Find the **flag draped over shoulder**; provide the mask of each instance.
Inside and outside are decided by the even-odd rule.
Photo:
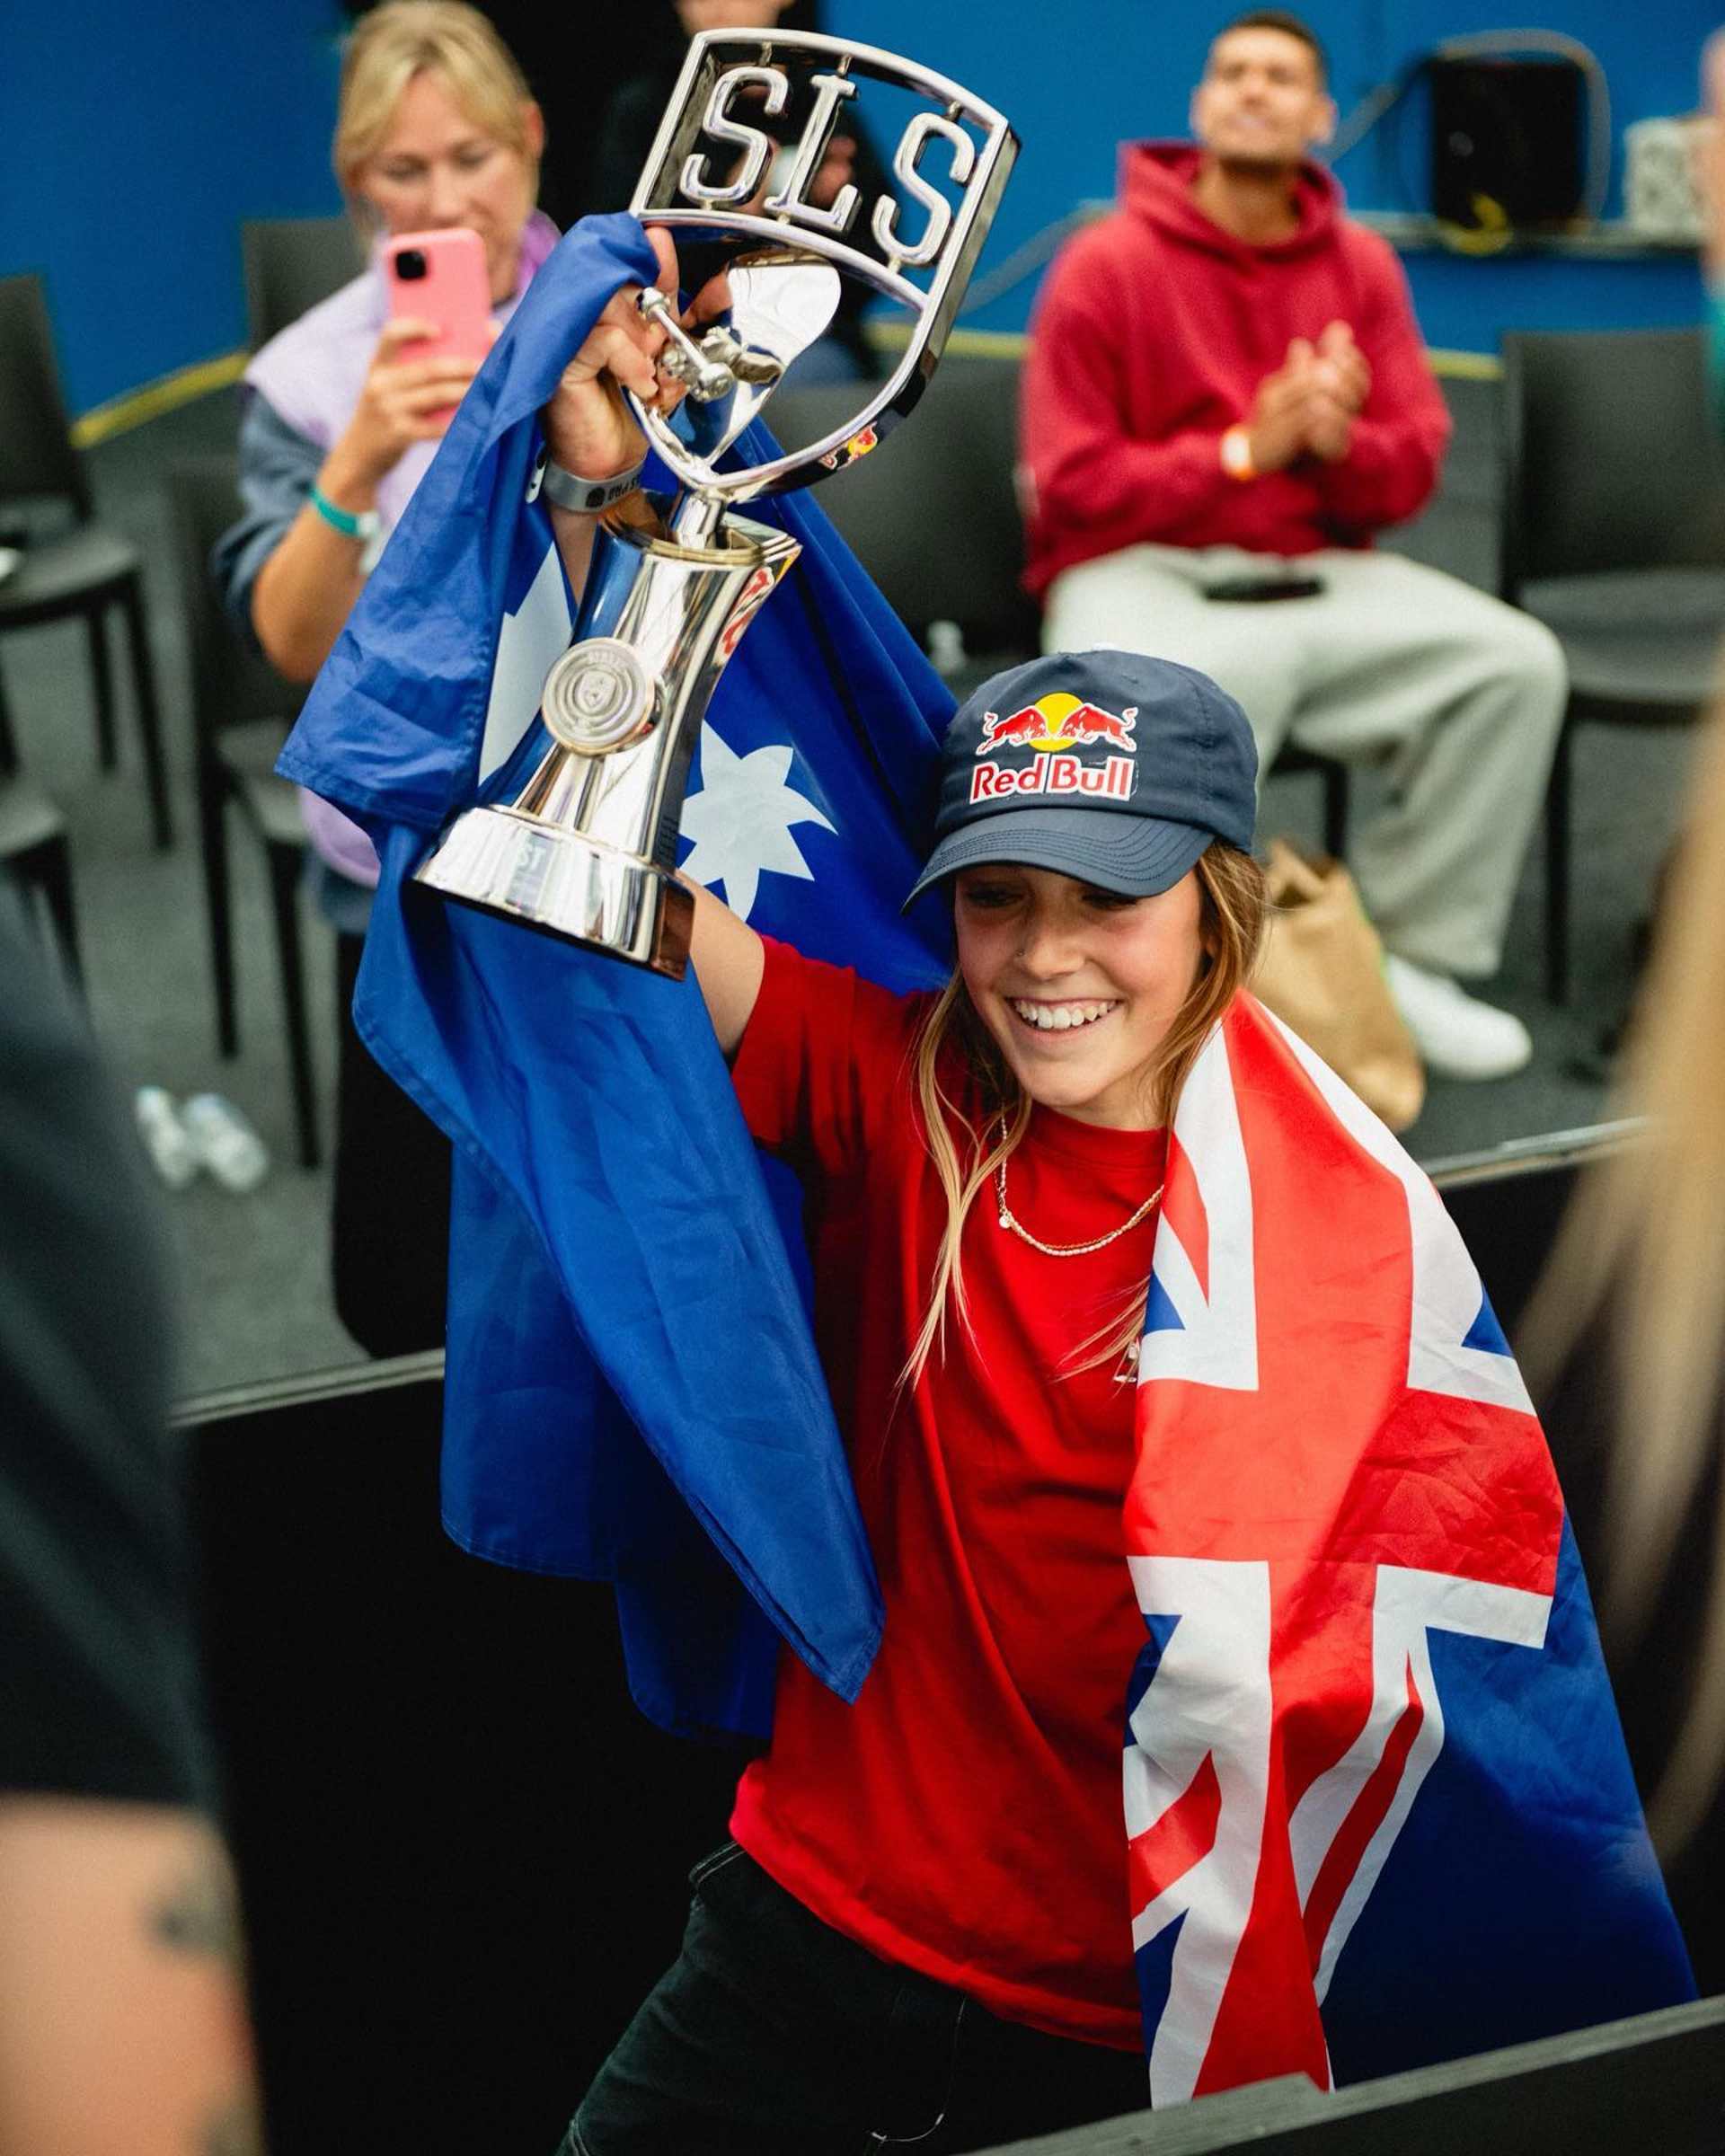
[[[1139,1366],[1137,1464],[1126,1513],[1128,1560],[1149,1638],[1133,1682],[1124,1762],[1134,1934],[1154,2103],[1292,2072],[1347,2081],[1650,2010],[1694,1996],[1687,1962],[1646,1833],[1557,1480],[1536,1418],[1473,1265],[1429,1179],[1338,1078],[1255,1001],[1240,997],[1195,1065],[1176,1110]]]
[[[576,226],[541,271],[467,396],[309,698],[279,767],[365,824],[383,862],[354,1015],[371,1052],[451,1136],[456,1148],[444,1460],[445,1524],[464,1546],[508,1564],[615,1580],[632,1691],[644,1710],[669,1727],[765,1731],[779,1636],[842,1696],[855,1696],[880,1635],[880,1595],[782,1224],[793,1197],[767,1191],[692,976],[677,985],[428,894],[409,880],[433,836],[459,807],[514,793],[547,743],[535,712],[545,670],[569,641],[571,605],[544,509],[526,501],[542,406],[605,303],[621,285],[652,281],[655,261],[636,220],[618,215]],[[913,880],[950,697],[813,504],[793,498],[750,510],[792,531],[805,551],[728,665],[704,722],[684,818],[687,867],[757,925],[905,988],[938,977],[944,930],[937,905],[901,922],[897,906]],[[772,451],[758,430],[739,446],[748,462]]]

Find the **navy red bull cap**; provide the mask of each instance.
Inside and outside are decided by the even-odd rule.
[[[1055,870],[1123,897],[1151,897],[1178,883],[1216,836],[1248,852],[1253,837],[1257,757],[1252,731],[1240,705],[1205,675],[1176,663],[1123,650],[1099,649],[1041,657],[993,676],[960,707],[946,733],[934,847],[907,903],[961,868],[984,862],[1008,862]]]

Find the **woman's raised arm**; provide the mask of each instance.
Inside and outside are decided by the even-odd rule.
[[[542,414],[548,450],[558,464],[588,481],[605,482],[639,464],[646,446],[620,391],[623,384],[661,411],[671,411],[683,394],[680,385],[659,374],[656,363],[666,339],[662,328],[639,315],[634,287],[626,287],[613,297],[566,370],[555,394]],[[721,902],[685,877],[695,900],[691,958],[721,1049],[728,1059],[735,1054],[756,1003],[765,968],[761,938]],[[579,594],[585,581],[597,518],[552,504],[552,525],[571,587]],[[649,236],[659,260],[659,288],[676,294],[678,266],[669,234],[661,228],[650,228]],[[687,318],[690,327],[717,314],[727,301],[722,278],[703,287]]]
[[[764,974],[765,954],[761,936],[712,893],[683,876],[695,900],[691,956],[700,987],[721,1050],[728,1061],[735,1056],[756,1003]]]

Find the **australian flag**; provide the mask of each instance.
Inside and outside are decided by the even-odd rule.
[[[1140,1462],[1125,1525],[1147,1643],[1129,1690],[1125,1762],[1135,1947],[1155,2103],[1293,2070],[1329,2083],[1640,2010],[1690,1995],[1688,1969],[1644,1832],[1550,1458],[1476,1275],[1428,1181],[1347,1090],[1250,999],[1241,999],[1193,1070],[1176,1118],[1140,1364]],[[445,823],[471,800],[511,796],[544,747],[539,685],[571,632],[571,601],[543,510],[526,501],[541,406],[610,293],[655,271],[639,225],[618,216],[578,226],[541,272],[468,396],[305,707],[281,767],[367,824],[385,865],[355,1011],[367,1043],[456,1143],[444,1477],[446,1523],[464,1546],[509,1564],[615,1580],[635,1697],[668,1727],[765,1729],[780,1639],[845,1697],[855,1696],[880,1636],[880,1600],[806,1320],[792,1195],[765,1183],[692,979],[679,986],[432,897],[409,879]],[[766,507],[804,551],[733,657],[707,715],[683,818],[684,865],[758,926],[898,989],[941,977],[948,933],[937,903],[898,917],[925,844],[946,692],[806,495]]]
[[[450,816],[473,800],[513,797],[548,744],[536,708],[545,672],[570,639],[571,603],[544,507],[526,499],[539,444],[536,414],[606,301],[622,285],[651,282],[656,261],[635,219],[615,215],[576,226],[541,270],[469,393],[309,698],[279,767],[365,824],[383,862],[354,1013],[366,1044],[456,1145],[443,1483],[446,1526],[464,1548],[512,1566],[616,1581],[632,1686],[642,1709],[668,1727],[766,1731],[779,1637],[843,1696],[855,1695],[880,1636],[880,1595],[805,1312],[789,1179],[768,1189],[692,978],[674,984],[426,893],[410,877]],[[809,496],[751,508],[794,534],[804,551],[730,658],[705,719],[683,817],[685,865],[758,927],[905,989],[941,977],[946,930],[937,902],[902,920],[898,910],[921,862],[949,694]],[[748,462],[772,452],[758,430],[739,446]]]

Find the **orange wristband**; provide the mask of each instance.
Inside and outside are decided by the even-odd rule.
[[[1250,481],[1257,476],[1252,460],[1250,433],[1244,425],[1237,424],[1225,430],[1220,437],[1219,453],[1221,466],[1229,477],[1237,482]]]

